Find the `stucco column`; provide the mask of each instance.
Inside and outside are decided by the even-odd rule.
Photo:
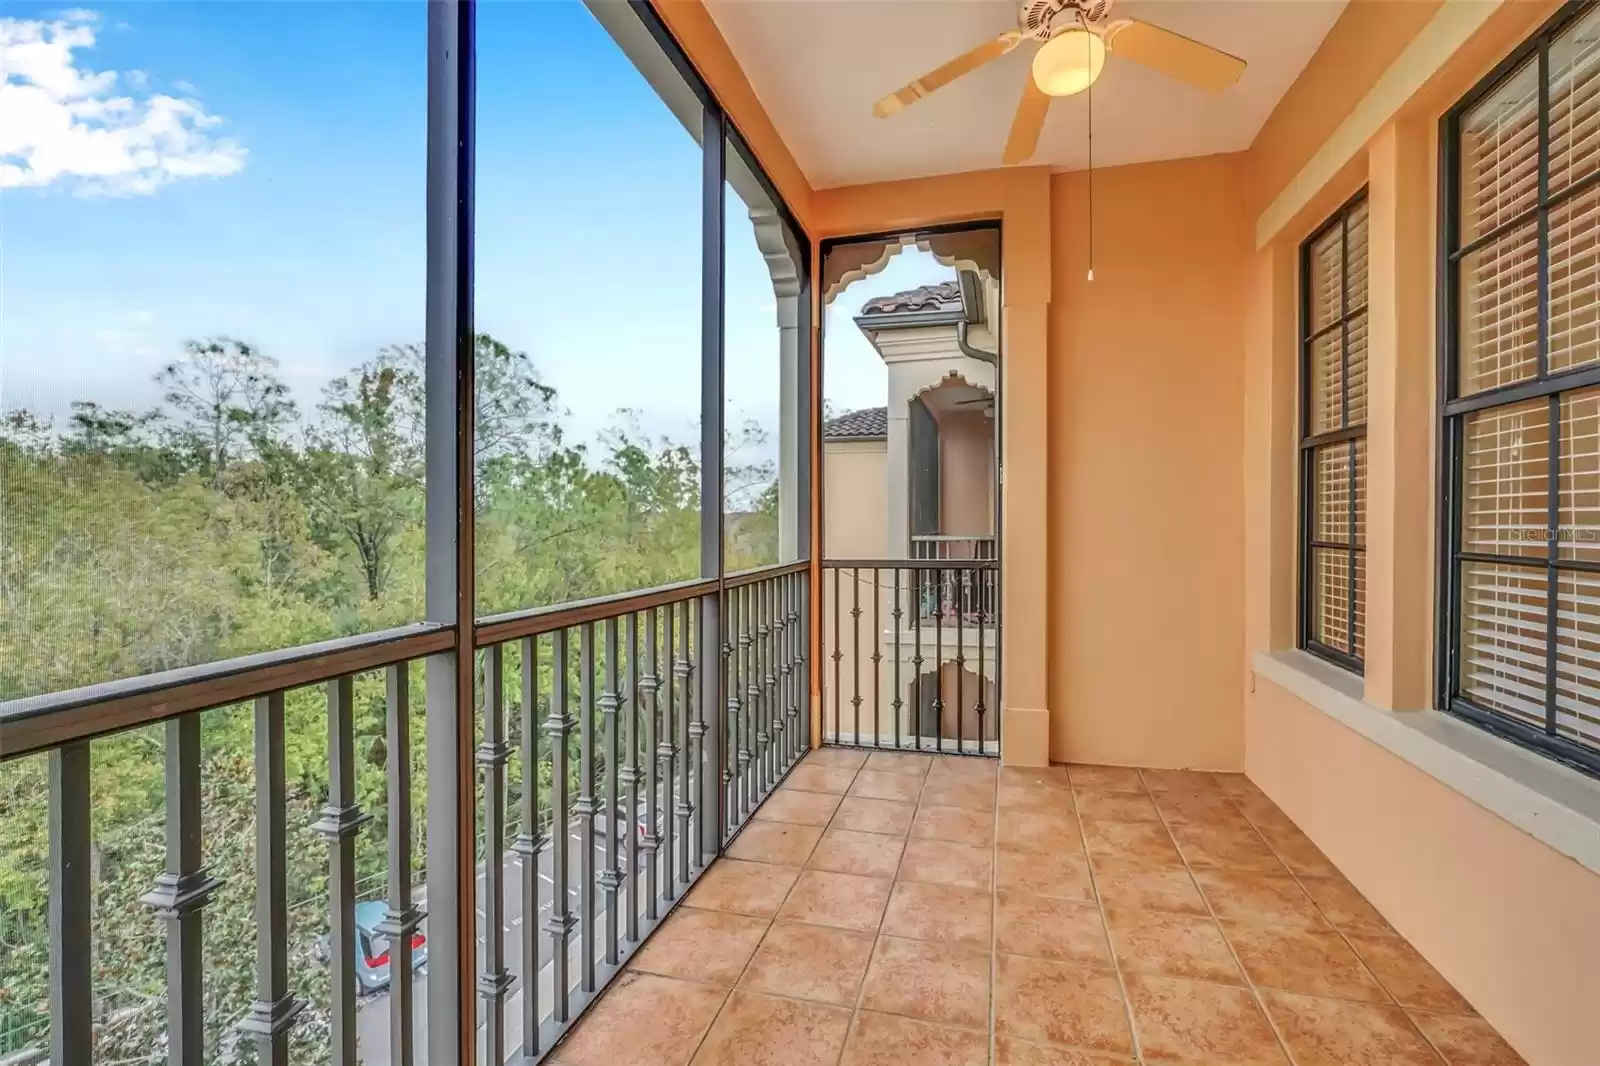
[[[1433,213],[1430,139],[1425,126],[1395,123],[1381,130],[1368,149],[1369,181],[1369,387],[1365,694],[1367,702],[1389,709],[1415,709],[1429,706],[1432,529],[1431,510],[1435,486],[1432,457],[1435,354],[1433,345],[1432,252],[1429,221]]]
[[[1246,324],[1245,411],[1245,608],[1247,671],[1255,651],[1292,648],[1296,644],[1298,423],[1298,331],[1296,294],[1297,250],[1291,242],[1280,240],[1256,252],[1251,262]]]
[[[1004,217],[1002,289],[1002,580],[1002,680],[1003,686],[1002,759],[1010,765],[1046,765],[1050,755],[1049,643],[1049,324],[1051,284],[1051,216],[1049,175],[1042,170],[1009,174]]]
[[[857,501],[833,501],[834,506],[884,507],[886,512],[885,539],[888,558],[906,558],[910,553],[908,468],[909,462],[909,395],[897,388],[903,376],[890,367],[888,373],[887,408],[886,418],[887,432],[885,465],[887,497],[881,502],[865,499]]]
[[[778,289],[777,312],[780,335],[780,397],[778,474],[779,494],[779,562],[789,562],[798,558],[800,523],[809,502],[799,497],[801,451],[800,419],[810,417],[810,411],[800,411],[801,374],[808,371],[801,358],[799,333],[799,301],[798,286],[791,292],[782,291],[784,286],[774,285]]]
[[[799,499],[801,418],[809,418],[811,413],[800,411],[801,375],[810,369],[802,359],[799,334],[800,258],[798,249],[790,246],[790,236],[776,210],[768,205],[747,208],[756,243],[768,267],[774,289],[780,353],[780,393],[778,479],[779,493],[779,561],[792,561],[798,557],[800,521],[809,502]]]

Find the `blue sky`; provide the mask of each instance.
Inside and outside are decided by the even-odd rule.
[[[314,406],[323,383],[391,344],[422,338],[424,273],[425,11],[417,0],[352,3],[120,3],[82,12],[6,0],[0,32],[13,103],[31,70],[30,124],[0,139],[0,405],[62,417],[76,398],[139,409],[159,399],[149,377],[189,339],[227,333],[275,355],[302,408]],[[580,3],[505,1],[480,7],[477,311],[478,327],[529,353],[570,412],[573,435],[588,440],[622,407],[636,410],[645,429],[689,441],[698,419],[699,147]],[[777,334],[771,285],[736,197],[729,202],[727,337],[730,411],[776,428]],[[849,291],[829,316],[828,396],[839,410],[883,401],[882,366],[848,320],[865,299],[949,274],[914,252]],[[96,130],[66,145],[59,120]]]

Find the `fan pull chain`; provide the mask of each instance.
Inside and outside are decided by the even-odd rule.
[[[1087,90],[1088,136],[1088,261],[1087,282],[1095,281],[1093,264],[1094,244],[1094,188],[1093,165],[1093,92],[1092,81]]]

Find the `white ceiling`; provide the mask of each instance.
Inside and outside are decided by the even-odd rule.
[[[709,9],[765,108],[812,184],[818,188],[997,167],[1035,46],[1030,42],[886,120],[871,116],[871,103],[954,56],[1016,25],[1017,5],[1009,0],[708,0]],[[1112,15],[1151,22],[1235,54],[1250,64],[1239,83],[1215,97],[1112,55],[1092,92],[1095,167],[1242,150],[1249,144],[1338,17],[1347,0],[1118,0]],[[1087,94],[1054,101],[1033,162],[1064,170],[1087,166]]]

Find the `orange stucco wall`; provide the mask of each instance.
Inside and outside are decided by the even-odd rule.
[[[1551,3],[1502,4],[1465,43],[1432,67],[1417,66],[1411,96],[1388,101],[1390,119],[1290,211],[1277,212],[1283,225],[1257,250],[1252,217],[1252,250],[1245,262],[1245,654],[1294,646],[1297,393],[1296,252],[1301,241],[1334,206],[1364,185],[1369,191],[1370,228],[1367,704],[1400,712],[1432,701],[1435,395],[1433,313],[1438,122],[1441,114],[1553,11]],[[1530,1063],[1570,1066],[1598,1061],[1590,1016],[1600,987],[1600,877],[1262,678],[1245,700],[1246,771]],[[1254,215],[1266,210],[1372,88],[1378,72],[1408,53],[1405,46],[1434,14],[1460,0],[1412,5],[1355,0],[1246,156]]]
[[[1242,271],[1247,251],[1247,223],[1240,206],[1238,158],[1215,157],[1097,170],[1093,180],[1095,281],[1088,281],[1088,178],[1080,173],[1052,179],[1052,238],[1055,261],[1050,337],[1051,753],[1054,759],[1167,767],[1241,769],[1245,749],[1239,706],[1243,695],[1243,386]]]
[[[1263,679],[1247,713],[1248,775],[1281,805],[1374,905],[1534,1066],[1582,1066],[1599,1060],[1591,1015],[1600,998],[1600,877]]]
[[[1348,133],[1346,121],[1395,65],[1411,63],[1432,19],[1468,0],[1354,0],[1245,154],[1097,171],[1095,179],[1096,281],[1087,281],[1087,177],[1020,168],[832,190],[810,190],[696,1],[668,0],[672,24],[817,238],[998,216],[1004,222],[1006,675],[1005,758],[1017,762],[1080,759],[1150,765],[1243,768],[1534,1065],[1573,1066],[1597,1061],[1590,1017],[1600,991],[1600,877],[1249,671],[1255,652],[1294,645],[1296,505],[1296,248],[1317,222],[1358,187],[1372,185],[1372,426],[1369,439],[1370,607],[1367,702],[1379,707],[1420,706],[1428,700],[1432,531],[1431,307],[1416,306],[1433,291],[1433,190],[1438,115],[1554,10],[1551,1],[1500,3],[1472,36],[1386,112],[1391,122],[1341,153],[1309,188],[1304,178]]]

